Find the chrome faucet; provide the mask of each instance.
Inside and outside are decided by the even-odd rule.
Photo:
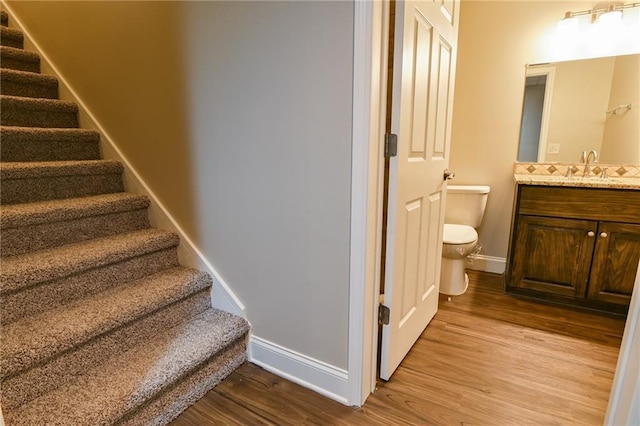
[[[581,155],[580,160],[581,163],[585,163],[586,161],[587,153],[586,151],[582,151]]]
[[[583,173],[583,177],[588,177],[590,174],[590,165],[593,163],[597,163],[597,153],[595,150],[591,150],[586,157],[585,161],[585,165]]]

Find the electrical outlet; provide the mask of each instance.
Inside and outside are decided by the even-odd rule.
[[[554,143],[552,144],[548,144],[547,153],[550,154],[559,154],[560,152],[560,144],[558,143]]]

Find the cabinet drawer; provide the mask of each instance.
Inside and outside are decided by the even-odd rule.
[[[635,190],[615,189],[583,188],[565,188],[544,186],[518,185],[519,199],[518,214],[571,218],[590,220],[600,220],[630,223],[640,223],[640,191]]]

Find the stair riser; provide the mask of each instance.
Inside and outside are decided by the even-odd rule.
[[[0,143],[0,157],[3,162],[27,162],[52,161],[93,160],[101,159],[100,149],[98,141],[83,142],[47,141],[9,141],[4,138]]]
[[[0,25],[4,26],[8,26],[8,15],[6,12],[2,11],[2,12],[0,15]]]
[[[10,57],[4,55],[0,55],[0,61],[3,68],[11,69],[21,71],[40,73],[40,61],[32,61],[22,60],[18,58]]]
[[[148,228],[149,226],[148,213],[146,209],[140,209],[131,211],[119,212],[105,215],[85,217],[67,221],[48,223],[16,228],[2,229],[2,238],[0,242],[0,252],[2,257],[10,256],[87,240]]]
[[[210,306],[210,294],[209,289],[205,289],[175,303],[160,309],[143,318],[106,333],[93,339],[82,346],[63,353],[44,364],[22,372],[3,381],[2,392],[2,403],[3,409],[12,409],[29,401],[64,384],[75,376],[83,372],[108,361],[111,354],[118,354],[137,344],[142,343],[156,335],[158,331],[172,327],[205,310]]]
[[[217,354],[186,377],[182,378],[180,382],[169,387],[159,394],[150,402],[129,413],[117,423],[121,426],[142,426],[167,424],[196,402],[239,367],[246,361],[246,334],[228,346],[224,351]]]
[[[2,311],[0,318],[2,325],[42,312],[113,287],[123,283],[146,277],[179,264],[175,246],[160,250],[101,267],[92,269],[71,276],[51,280],[1,297]]]
[[[44,177],[38,178],[12,179],[0,179],[0,196],[3,204],[23,203],[57,199],[72,198],[111,193],[123,192],[124,188],[121,174],[82,175]]]
[[[43,110],[24,108],[18,108],[12,105],[7,106],[3,105],[3,113],[1,117],[0,124],[7,126],[38,127],[51,128],[79,128],[77,115],[77,111],[70,111],[53,109],[49,110]]]
[[[23,37],[16,37],[12,35],[10,36],[4,36],[4,33],[3,35],[0,39],[1,43],[0,44],[3,46],[12,47],[22,49],[24,46],[24,42]]]
[[[58,85],[28,83],[24,82],[2,79],[0,87],[2,95],[20,96],[24,97],[56,99],[58,98]]]

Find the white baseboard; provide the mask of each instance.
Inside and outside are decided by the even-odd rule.
[[[148,196],[151,202],[148,210],[150,222],[153,227],[174,232],[179,235],[181,243],[178,248],[178,257],[182,265],[206,271],[212,275],[214,282],[211,295],[213,307],[246,318],[246,314],[244,306],[198,248],[155,195],[126,158],[117,145],[83,101],[43,50],[25,29],[21,21],[17,18],[10,5],[2,3],[9,15],[11,26],[18,28],[24,33],[25,47],[33,50],[39,53],[41,58],[41,69],[43,74],[53,75],[58,78],[60,99],[73,101],[77,103],[79,110],[78,117],[82,128],[98,131],[101,135],[101,150],[103,158],[120,161],[124,167],[123,180],[127,191]]]
[[[469,269],[493,273],[499,274],[503,274],[506,269],[506,258],[489,256],[481,255],[477,255],[472,261],[465,264],[465,267]]]
[[[249,361],[256,364],[273,373],[343,404],[348,405],[348,393],[349,387],[347,371],[299,353],[256,336],[252,335],[249,342]]]

